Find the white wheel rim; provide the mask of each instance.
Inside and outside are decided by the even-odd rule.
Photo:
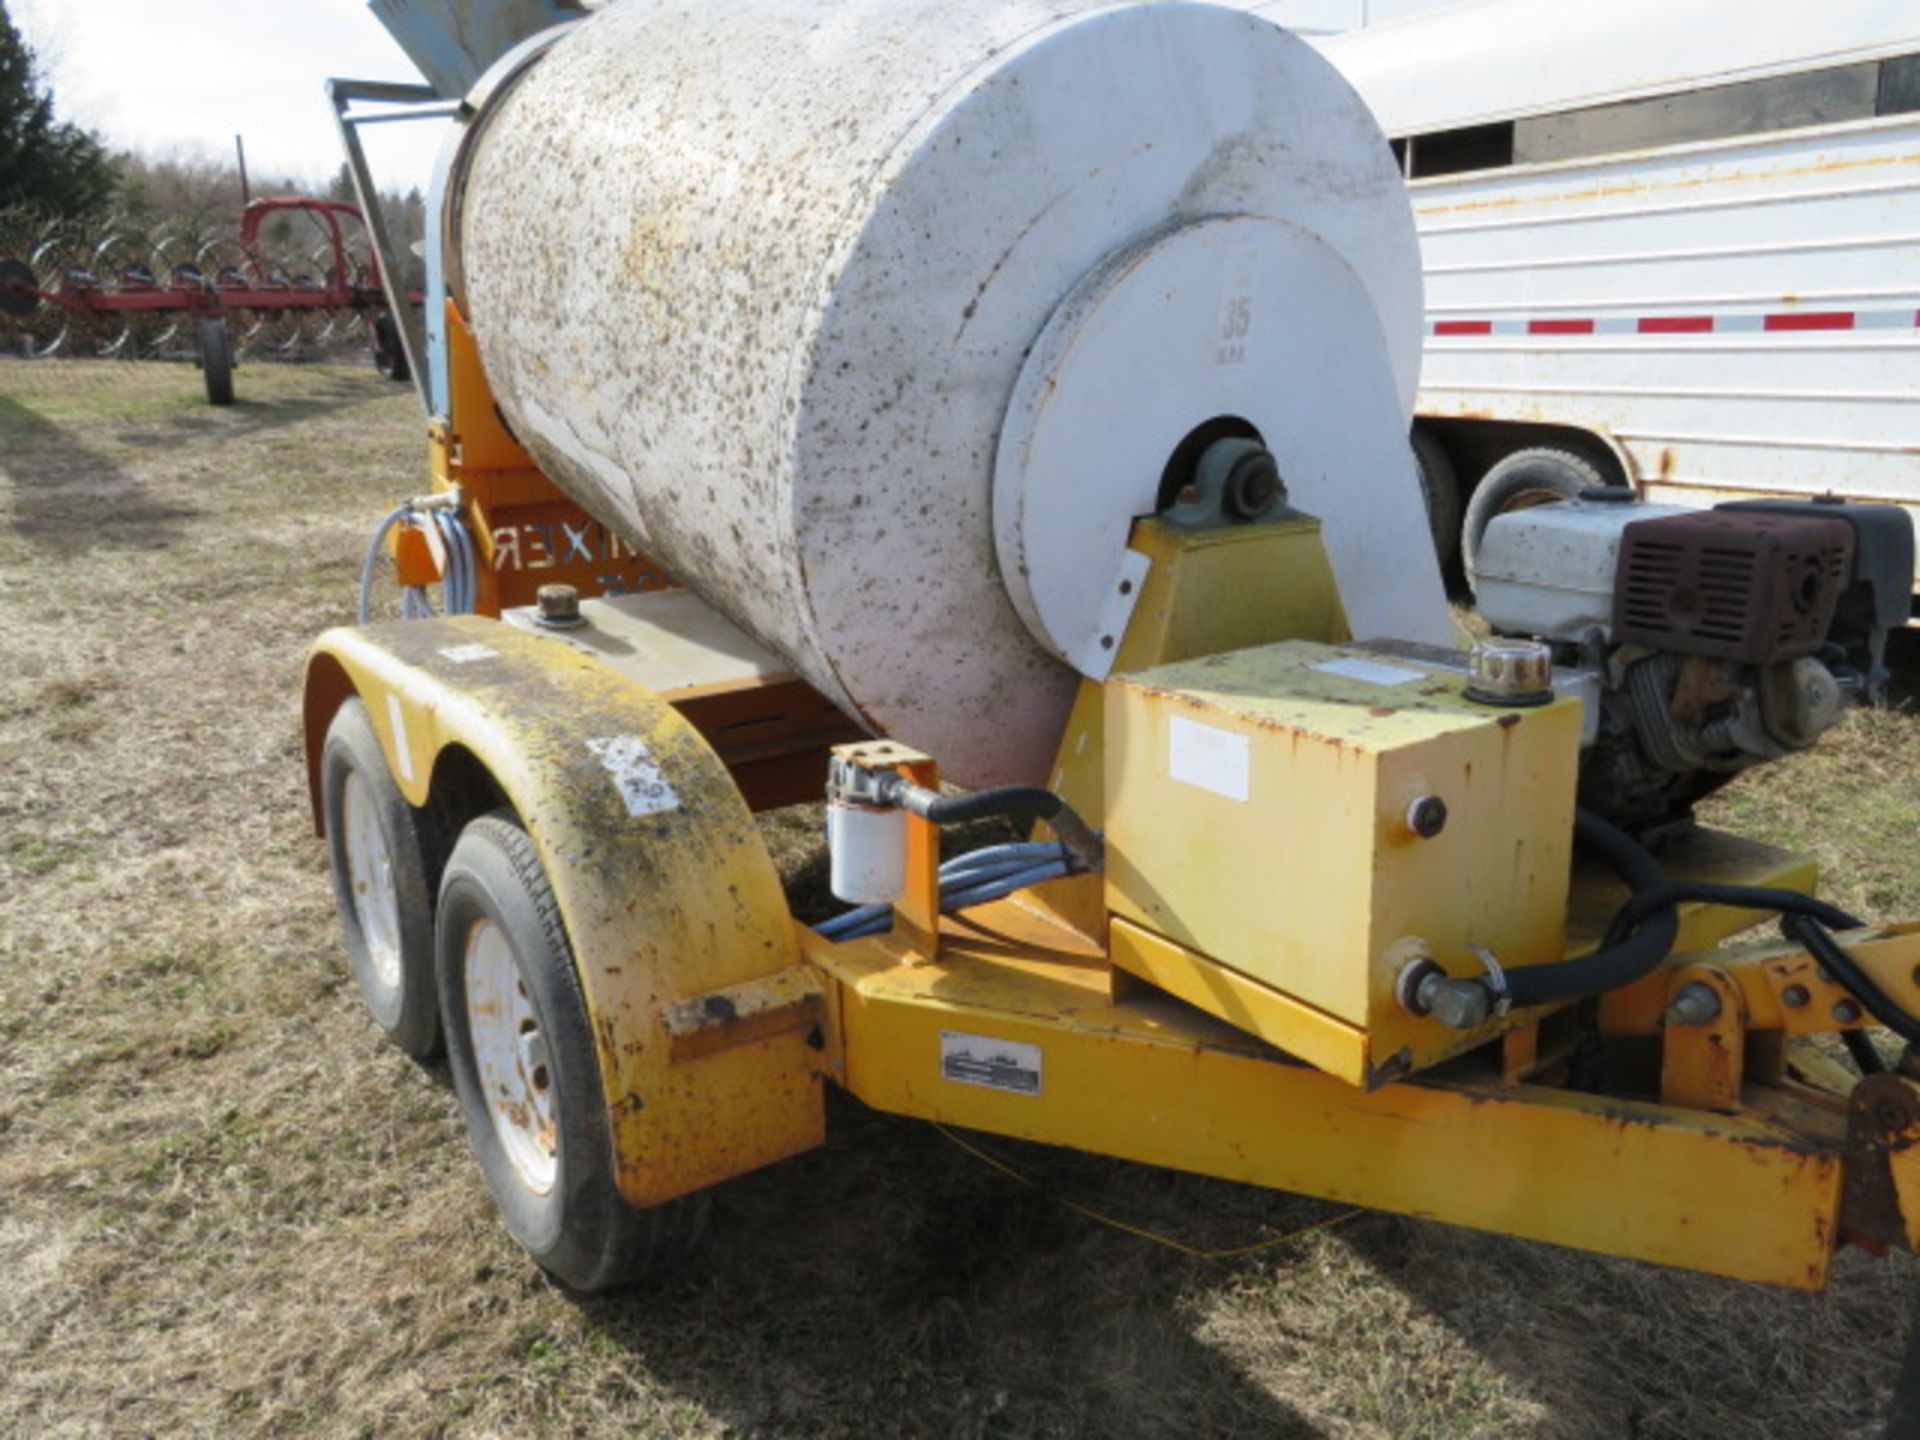
[[[528,1189],[545,1195],[554,1185],[558,1166],[558,1146],[547,1039],[509,939],[497,922],[482,918],[468,930],[464,952],[465,991],[468,1028],[479,1083],[499,1145]]]
[[[373,979],[386,994],[398,994],[401,984],[399,904],[391,854],[373,797],[361,776],[350,769],[344,781],[341,806],[347,881],[357,923],[368,955]]]

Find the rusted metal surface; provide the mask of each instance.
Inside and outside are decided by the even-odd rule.
[[[1724,1116],[1531,1084],[1510,1085],[1472,1068],[1365,1091],[1281,1055],[1228,1024],[1148,989],[1115,997],[1100,945],[1011,900],[946,919],[938,958],[914,953],[895,936],[836,944],[802,935],[810,959],[829,975],[827,1073],[876,1108],[1455,1223],[1800,1289],[1823,1286],[1837,1233],[1843,1158],[1837,1138],[1745,1114]],[[955,1031],[1030,1054],[1039,1084],[1027,1090],[965,1083],[942,1067],[942,1036]]]
[[[1744,1072],[1746,1035],[1742,999],[1738,986],[1721,970],[1708,964],[1676,968],[1669,982],[1669,1008],[1664,1029],[1661,1077],[1661,1103],[1687,1108],[1728,1113],[1739,1110]]]
[[[1873,1025],[1855,997],[1798,944],[1776,940],[1730,946],[1713,953],[1712,967],[1736,986],[1747,1027],[1754,1031],[1777,1031],[1790,1036],[1830,1033]],[[1920,926],[1904,925],[1843,937],[1847,953],[1892,1002],[1910,1013],[1920,1010]],[[1669,987],[1663,970],[1657,977],[1603,996],[1598,1014],[1601,1031],[1613,1035],[1653,1035],[1661,1032]],[[1711,941],[1711,937],[1684,934],[1676,967],[1704,958],[1686,954]],[[1813,889],[1809,880],[1794,879],[1795,888]]]
[[[491,108],[467,151],[452,232],[465,305],[504,415],[543,469],[628,541],[705,595],[867,727],[934,754],[959,783],[1042,778],[1073,690],[1074,674],[1037,644],[1008,601],[996,562],[990,489],[1002,418],[1025,352],[1062,298],[1107,256],[1168,225],[1219,215],[1269,216],[1309,229],[1355,273],[1370,304],[1341,343],[1385,346],[1405,405],[1415,383],[1419,290],[1411,221],[1391,161],[1370,119],[1326,63],[1295,39],[1248,16],[1209,7],[929,0],[764,0],[723,7],[681,1],[614,7],[578,25]],[[1156,474],[1184,430],[1136,462]],[[1167,362],[1143,349],[1141,386]]]
[[[798,1031],[809,1035],[824,1019],[823,982],[814,971],[796,966],[773,975],[675,1002],[666,1010],[665,1025],[675,1060],[694,1059],[723,1050]]]
[[[1863,1078],[1852,1094],[1847,1123],[1847,1159],[1842,1201],[1842,1231],[1851,1242],[1872,1249],[1920,1247],[1920,1085],[1900,1074],[1885,1074]]]

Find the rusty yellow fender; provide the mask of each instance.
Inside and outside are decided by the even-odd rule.
[[[361,696],[402,792],[417,806],[470,759],[485,771],[524,823],[549,875],[571,943],[598,1048],[622,1194],[634,1205],[658,1204],[821,1144],[825,1125],[817,1056],[820,982],[803,963],[776,870],[733,779],[700,735],[668,704],[586,655],[497,621],[462,617],[331,630],[319,639],[308,662],[305,723],[310,782],[317,786],[317,757],[332,715],[349,695]]]

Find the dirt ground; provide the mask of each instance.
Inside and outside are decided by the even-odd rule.
[[[361,546],[390,497],[421,486],[422,430],[409,393],[357,369],[248,367],[232,411],[206,409],[191,369],[0,362],[0,1435],[1296,1436],[1825,1437],[1872,1434],[1901,1352],[1915,1265],[1846,1253],[1825,1295],[1788,1294],[1370,1213],[1243,1259],[1195,1261],[1080,1217],[1060,1195],[1205,1249],[1244,1246],[1339,1214],[1325,1203],[1045,1149],[994,1144],[1038,1183],[1019,1186],[928,1128],[835,1102],[827,1148],[722,1190],[705,1250],[644,1292],[583,1301],[543,1280],[494,1222],[444,1077],[382,1047],[346,976],[320,850],[307,820],[296,718],[301,656],[318,629],[348,619]],[[1818,753],[1742,781],[1714,807],[1717,820],[1820,851],[1840,900],[1876,916],[1920,915],[1920,714],[1859,714]]]

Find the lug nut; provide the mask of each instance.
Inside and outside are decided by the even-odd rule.
[[[1792,1009],[1804,1008],[1810,1002],[1810,994],[1806,987],[1798,984],[1793,984],[1785,988],[1780,995],[1784,1005]]]
[[[1862,1011],[1854,1001],[1842,999],[1834,1004],[1831,1013],[1834,1020],[1842,1024],[1851,1024],[1861,1019]]]

